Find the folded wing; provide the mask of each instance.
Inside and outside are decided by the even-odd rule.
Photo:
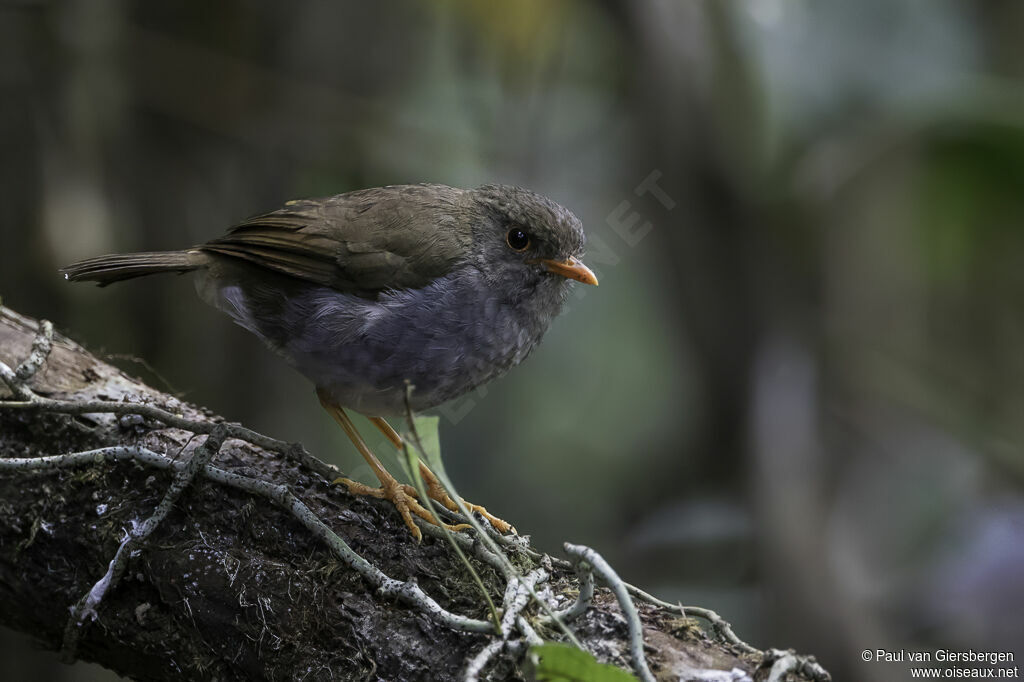
[[[373,299],[383,291],[422,287],[451,271],[469,246],[470,234],[459,214],[465,210],[462,190],[440,186],[406,185],[359,191],[327,198],[293,201],[280,210],[253,217],[234,227],[225,235],[198,247],[205,252],[242,260],[250,264],[305,281]]]

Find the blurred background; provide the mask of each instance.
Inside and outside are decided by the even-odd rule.
[[[428,181],[466,187],[498,181],[528,186],[573,209],[588,229],[588,257],[602,286],[580,288],[530,361],[484,389],[440,410],[447,468],[467,499],[484,503],[554,554],[565,540],[592,545],[628,580],[669,600],[715,608],[752,644],[812,652],[838,679],[905,680],[907,666],[861,663],[862,649],[976,649],[1024,651],[1024,3],[937,0],[750,0],[744,1],[584,0],[331,2],[244,3],[23,0],[0,3],[0,294],[6,306],[43,318],[132,373],[271,436],[303,442],[311,452],[365,478],[367,470],[306,383],[244,331],[196,299],[189,277],[163,276],[101,289],[66,285],[55,270],[70,261],[107,252],[180,248],[217,236],[234,222],[292,199],[387,184]],[[97,666],[63,667],[13,633],[0,634],[0,678],[116,680]]]

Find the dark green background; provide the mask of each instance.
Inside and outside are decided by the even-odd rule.
[[[1024,246],[1024,3],[935,0],[523,1],[210,3],[27,0],[0,3],[0,297],[19,312],[49,319],[96,351],[143,359],[153,371],[125,359],[119,365],[279,439],[302,440],[312,452],[364,477],[367,472],[305,382],[240,329],[198,301],[187,278],[153,278],[102,290],[63,283],[56,267],[100,252],[176,248],[215,237],[231,223],[294,198],[403,182],[520,183],[564,203],[583,219],[600,288],[582,288],[529,362],[448,411],[441,431],[449,469],[463,493],[508,519],[552,553],[566,540],[594,546],[628,579],[668,599],[717,608],[750,642],[814,652],[838,679],[889,680],[908,677],[904,666],[861,663],[862,649],[965,648],[1024,651]],[[110,679],[96,667],[52,668],[54,659],[7,635],[0,643],[0,675],[5,679]],[[653,177],[664,194],[636,191]]]

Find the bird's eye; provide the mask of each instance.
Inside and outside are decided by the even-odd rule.
[[[530,236],[522,230],[517,228],[513,228],[507,233],[506,240],[509,247],[516,251],[524,251],[530,246],[531,242]]]

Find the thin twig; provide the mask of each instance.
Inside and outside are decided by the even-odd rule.
[[[478,682],[483,672],[492,658],[500,652],[505,646],[506,642],[501,639],[496,639],[488,644],[469,661],[464,676],[464,682]]]
[[[406,460],[421,501],[431,513],[437,522],[436,526],[443,534],[458,557],[470,574],[487,604],[493,622],[499,634],[503,634],[502,627],[498,611],[479,574],[470,562],[459,544],[454,538],[455,532],[444,525],[437,513],[437,506],[429,495],[419,468],[419,458],[415,451],[409,448],[407,440],[402,439],[402,450]]]
[[[470,552],[479,559],[496,570],[499,575],[503,574],[505,568],[500,559],[492,553],[480,542],[472,536],[462,533],[451,533],[451,539],[458,544],[464,552]],[[418,526],[424,534],[442,540],[447,537],[439,526],[428,523],[422,523]],[[444,519],[462,522],[464,517],[454,514],[446,515],[447,508],[434,506],[432,510],[439,513]]]
[[[832,676],[811,656],[801,656],[792,651],[787,651],[776,649],[768,649],[764,654],[765,660],[762,666],[766,663],[772,663],[766,682],[782,682],[790,672],[796,675],[802,674],[817,682],[830,682]]]
[[[514,577],[507,584],[503,600],[504,611],[501,621],[501,637],[489,643],[475,656],[468,662],[464,677],[465,682],[476,682],[492,658],[503,650],[514,648],[517,652],[525,649],[524,645],[543,642],[522,615],[523,610],[529,605],[532,593],[535,589],[536,584],[547,579],[548,575],[544,569],[536,569],[522,578]],[[526,642],[511,639],[511,634],[517,630],[521,632]]]
[[[15,369],[14,374],[18,381],[23,384],[33,377],[46,361],[52,349],[53,331],[53,324],[47,320],[42,320],[39,324],[38,330],[33,342],[29,356]]]
[[[297,461],[329,481],[339,473],[336,468],[312,456],[299,444],[285,442],[261,434],[238,424],[200,420],[193,420],[152,405],[128,402],[106,401],[89,401],[79,402],[47,398],[37,395],[15,381],[15,389],[8,380],[8,374],[13,375],[5,364],[0,361],[0,376],[17,395],[20,401],[0,401],[0,406],[9,409],[38,410],[53,413],[74,415],[107,413],[121,415],[132,414],[159,421],[167,426],[206,435],[210,434],[217,426],[224,425],[226,438],[242,440],[263,449],[283,454]]]
[[[693,606],[684,606],[664,601],[626,582],[626,589],[634,596],[643,601],[677,613],[684,617],[695,616],[708,621],[716,635],[725,643],[737,646],[745,652],[759,654],[761,651],[741,640],[733,631],[731,624],[714,611],[706,608]]]
[[[578,561],[575,566],[580,583],[578,595],[574,603],[564,609],[555,612],[558,617],[566,622],[570,622],[584,613],[591,603],[594,593],[594,582],[593,571],[589,565],[584,561]]]
[[[214,428],[222,425],[226,427],[225,438],[242,440],[267,450],[280,453],[296,461],[327,480],[333,480],[339,473],[337,468],[312,456],[299,443],[289,443],[269,437],[237,424],[226,424],[202,420],[192,420],[155,406],[137,403],[110,401],[86,401],[80,402],[47,398],[37,394],[24,384],[42,367],[51,352],[53,337],[53,324],[47,320],[41,320],[28,357],[14,370],[0,361],[0,378],[17,399],[0,401],[3,407],[10,409],[40,410],[54,413],[74,415],[106,413],[119,415],[132,414],[159,421],[170,427],[183,429],[198,434],[211,434]]]
[[[630,597],[625,585],[608,563],[596,551],[584,546],[565,543],[564,548],[567,553],[590,565],[594,572],[615,595],[629,628],[629,646],[635,671],[643,682],[654,682],[654,677],[647,664],[643,650],[642,627],[637,610]]]
[[[35,394],[25,386],[23,382],[17,378],[14,370],[4,363],[0,361],[0,378],[16,398],[23,402],[5,400],[1,401],[4,406],[15,405],[31,405]]]
[[[529,646],[535,646],[543,644],[544,640],[540,637],[528,621],[525,616],[520,615],[517,619],[517,625],[519,630],[522,634],[524,639]]]
[[[530,603],[531,592],[535,589],[536,584],[547,579],[548,575],[544,569],[535,569],[525,576],[509,582],[503,599],[504,611],[502,618],[502,627],[503,631],[511,633],[518,618],[522,612]],[[509,635],[505,635],[504,639],[509,639]]]
[[[116,586],[123,574],[129,557],[134,548],[144,542],[167,516],[183,492],[220,449],[224,440],[224,428],[214,430],[200,447],[196,448],[189,459],[177,472],[169,488],[151,516],[135,529],[127,533],[109,564],[106,572],[80,600],[72,609],[65,628],[61,654],[64,662],[72,662],[76,659],[77,645],[87,618],[91,621],[97,618],[97,609],[108,592]]]

